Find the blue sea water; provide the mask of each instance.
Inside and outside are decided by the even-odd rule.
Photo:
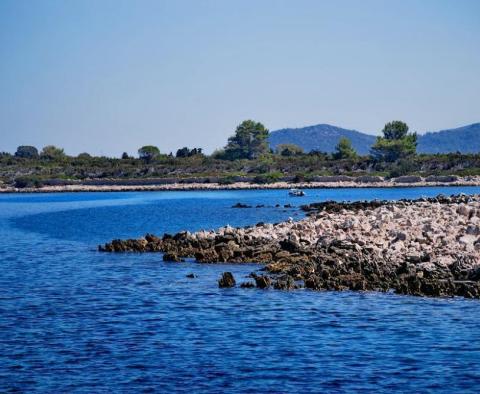
[[[113,238],[138,237],[148,232],[158,233],[215,228],[224,225],[240,226],[303,217],[298,204],[329,199],[343,200],[394,199],[457,193],[480,193],[480,188],[457,188],[349,189],[308,190],[306,198],[289,198],[284,190],[260,191],[106,193],[0,195],[0,392],[91,393],[124,392],[188,392],[192,393],[263,392],[480,392],[480,300],[433,299],[375,293],[294,291],[290,292],[249,289],[219,289],[216,282],[222,271],[232,271],[239,280],[260,266],[220,264],[164,263],[160,254],[104,254],[97,252],[96,246]],[[293,204],[293,208],[274,208],[232,209],[236,202],[258,205]],[[187,279],[188,273],[196,273],[197,279]]]

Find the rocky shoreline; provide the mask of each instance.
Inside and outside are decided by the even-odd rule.
[[[116,240],[98,247],[101,252],[164,252],[163,259],[167,261],[181,261],[185,258],[195,258],[199,263],[264,263],[261,276],[256,272],[252,273],[250,279],[239,284],[243,287],[272,288],[288,290],[302,287],[314,290],[357,290],[394,291],[398,293],[421,296],[460,296],[470,298],[480,298],[480,196],[460,196],[425,198],[414,200],[357,202],[353,203],[323,202],[301,207],[309,216],[299,221],[291,220],[276,224],[259,223],[254,226],[242,228],[223,227],[215,231],[181,232],[174,235],[164,234],[161,238],[150,234],[140,239]],[[225,287],[236,285],[236,281],[228,276],[221,278],[219,285]]]
[[[303,189],[322,188],[387,188],[410,187],[469,186],[480,186],[480,177],[475,176],[463,177],[449,175],[447,176],[430,176],[425,178],[418,176],[406,176],[390,179],[377,176],[361,176],[357,177],[343,176],[317,176],[312,182],[303,182],[283,181],[265,184],[243,181],[227,184],[213,182],[209,179],[196,179],[182,180],[166,183],[162,179],[155,180],[145,179],[142,184],[142,179],[128,180],[109,179],[101,180],[91,180],[84,183],[80,182],[71,184],[56,184],[34,187],[16,188],[10,185],[0,184],[0,193],[47,193],[70,192],[115,192],[138,191],[190,191],[199,190],[203,191],[228,190],[250,190],[299,188]]]

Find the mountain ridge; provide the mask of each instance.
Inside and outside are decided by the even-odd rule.
[[[356,130],[343,128],[328,124],[320,124],[296,128],[286,128],[272,131],[269,136],[269,143],[271,148],[274,149],[280,144],[293,143],[303,148],[305,152],[316,150],[329,153],[333,152],[341,137],[345,137],[350,140],[355,150],[361,155],[365,155],[369,153],[371,147],[375,142],[377,136]],[[418,134],[418,145],[417,149],[418,153],[451,153],[455,152],[468,153],[476,153],[480,152],[480,122],[455,128],[436,131],[429,131],[423,134]]]

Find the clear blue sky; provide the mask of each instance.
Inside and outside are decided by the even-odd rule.
[[[377,134],[387,120],[402,119],[418,132],[455,127],[480,121],[480,0],[338,0],[326,1],[280,0],[156,1],[86,0],[0,0],[0,151],[13,151],[22,144],[62,146],[70,155],[84,151],[119,156],[124,150],[133,153],[143,144],[155,144],[165,153],[183,146],[201,146],[209,152],[223,145],[240,121],[250,118],[261,121],[270,129],[327,123]]]

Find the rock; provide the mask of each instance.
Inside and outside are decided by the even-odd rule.
[[[463,204],[462,204],[458,206],[456,211],[459,215],[468,216],[469,212],[468,208]]]
[[[392,202],[375,200],[339,203],[332,201],[310,204],[301,208],[309,215],[304,219],[295,221],[291,219],[275,224],[263,223],[243,228],[223,227],[215,231],[183,232],[173,235],[166,234],[160,238],[150,233],[139,239],[115,240],[98,247],[101,252],[163,252],[166,260],[179,261],[186,257],[195,257],[197,261],[206,263],[225,262],[266,264],[264,276],[253,276],[257,288],[293,289],[303,281],[305,287],[314,290],[373,290],[386,291],[391,288],[402,294],[435,296],[460,295],[467,297],[480,297],[478,287],[480,280],[480,197],[463,195],[446,197],[440,195],[436,197]],[[230,281],[222,276],[219,283],[227,285]],[[244,287],[252,286],[251,282]]]
[[[193,273],[189,273],[191,274],[187,274],[186,277],[189,278],[193,279],[194,278],[198,278],[196,277],[198,276]]]
[[[393,241],[393,242],[404,241],[407,239],[407,234],[404,232],[400,231],[396,233],[395,238]]]
[[[173,253],[165,253],[163,256],[163,261],[170,262],[181,262],[182,260],[179,256]]]
[[[253,279],[255,279],[257,289],[258,288],[265,289],[270,287],[271,283],[271,281],[269,277],[267,276],[257,276]]]
[[[294,280],[291,276],[288,275],[283,278],[277,279],[274,283],[274,288],[280,290],[292,290],[297,288],[297,287]]]
[[[240,287],[243,288],[254,288],[255,286],[255,284],[251,282],[245,282],[241,283]]]
[[[236,282],[232,273],[230,272],[224,272],[218,282],[220,288],[225,288],[234,287],[236,284]]]
[[[252,206],[238,202],[237,204],[236,202],[236,204],[231,207],[233,208],[252,208]]]

